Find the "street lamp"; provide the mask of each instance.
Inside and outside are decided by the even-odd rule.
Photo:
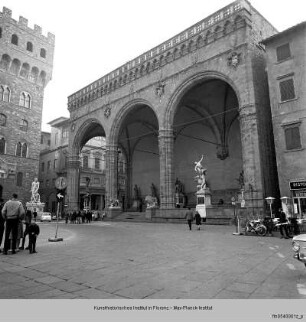
[[[265,198],[265,199],[269,205],[270,209],[270,213],[272,219],[273,218],[272,213],[272,205],[275,199],[274,197],[269,197]]]

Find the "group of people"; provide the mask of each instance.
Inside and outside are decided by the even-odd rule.
[[[22,204],[18,199],[18,195],[14,193],[11,199],[4,203],[3,199],[0,200],[0,251],[5,255],[12,254],[16,254],[19,250],[28,249],[30,253],[36,253],[36,239],[40,232],[39,226],[34,222],[32,222],[32,214],[31,210],[25,210]],[[25,243],[25,239],[28,235],[28,246],[24,249]],[[1,250],[1,246],[3,239],[3,235],[4,237],[3,250]],[[20,247],[21,238],[22,239],[22,243]],[[25,226],[25,229],[22,227]]]
[[[190,231],[191,229],[192,231],[192,224],[194,220],[198,230],[200,230],[200,229],[202,222],[202,218],[197,210],[194,214],[190,207],[188,207],[188,211],[186,213],[185,218],[187,219],[187,223]],[[203,218],[203,221],[205,221],[205,218]]]
[[[105,215],[105,214],[100,215],[98,212],[84,211],[72,211],[74,212],[66,213],[65,216],[65,222],[68,223],[68,222],[73,223],[79,223],[77,224],[86,223],[91,223],[92,220],[96,221],[100,219],[101,217],[102,221]]]

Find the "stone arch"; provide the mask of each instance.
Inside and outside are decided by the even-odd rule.
[[[230,21],[228,20],[227,20],[224,25],[223,30],[223,34],[225,35],[231,32],[232,30],[232,25]]]
[[[218,24],[214,30],[214,39],[218,39],[218,38],[222,37],[222,29]]]
[[[8,70],[10,66],[11,62],[11,57],[9,55],[5,54],[3,54],[1,60],[0,64],[0,68],[4,70]]]
[[[245,26],[246,22],[244,18],[242,16],[238,15],[237,16],[234,21],[235,29],[238,29]]]
[[[118,113],[117,113],[113,122],[109,133],[108,142],[111,144],[115,144],[118,140],[119,133],[122,122],[127,115],[131,109],[137,105],[145,105],[149,107],[153,112],[154,113],[159,125],[159,119],[157,114],[153,107],[153,105],[148,101],[144,99],[136,99],[129,102],[120,108]]]
[[[238,102],[239,107],[240,105],[240,94],[238,89],[235,83],[227,76],[219,72],[213,71],[204,71],[206,72],[201,72],[193,75],[181,83],[174,92],[170,98],[168,104],[166,108],[163,126],[164,129],[168,129],[172,127],[174,116],[176,112],[179,102],[188,90],[192,88],[196,84],[203,82],[204,80],[213,79],[218,79],[223,81],[229,84],[233,89],[236,95]]]
[[[21,64],[21,62],[17,59],[16,58],[14,59],[13,60],[10,67],[10,73],[15,74],[13,75],[18,75],[19,73],[20,68]]]
[[[72,152],[71,150],[72,155],[77,155],[79,152],[81,148],[89,139],[85,137],[86,133],[91,132],[92,137],[97,136],[96,134],[98,130],[96,129],[98,128],[102,128],[104,132],[104,126],[103,126],[100,121],[96,118],[89,118],[83,122],[77,130],[72,143]]]
[[[196,43],[198,48],[201,48],[204,44],[204,40],[202,36],[200,34],[197,39],[197,42]]]

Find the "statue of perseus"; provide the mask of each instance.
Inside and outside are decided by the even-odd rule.
[[[198,182],[199,185],[197,186],[198,188],[198,190],[204,190],[206,187],[206,179],[205,174],[206,176],[207,169],[202,166],[202,163],[204,156],[203,154],[201,158],[199,161],[195,162],[195,168],[194,168],[197,174],[196,178]]]
[[[34,178],[34,181],[32,182],[31,189],[31,194],[32,192],[31,198],[31,202],[36,203],[40,203],[40,196],[38,192],[39,188],[39,183],[38,178]]]

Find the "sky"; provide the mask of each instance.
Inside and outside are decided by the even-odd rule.
[[[67,97],[77,91],[122,65],[182,31],[232,2],[228,0],[155,0],[151,1],[139,0],[90,0],[84,1],[74,0],[0,0],[0,12],[4,6],[11,9],[13,18],[17,20],[22,16],[28,19],[31,29],[36,24],[42,27],[44,36],[49,32],[55,34],[55,46],[52,79],[45,89],[42,127],[42,131],[50,131],[50,127],[47,123],[61,116],[70,117],[67,108]],[[250,2],[279,32],[306,20],[306,0],[250,0]]]

